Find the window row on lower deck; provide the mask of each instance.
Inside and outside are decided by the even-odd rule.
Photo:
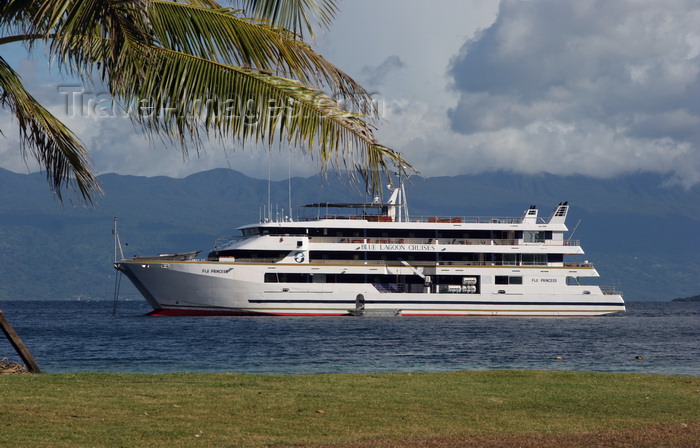
[[[378,274],[351,274],[285,273],[269,272],[264,274],[264,283],[303,284],[315,283],[320,284],[372,284],[379,292],[386,293],[447,293],[480,294],[482,287],[482,282],[498,285],[523,285],[523,277],[519,275],[497,275],[493,277],[483,279],[481,275],[429,275],[425,276],[413,275]],[[581,285],[577,277],[566,277],[565,285]],[[498,293],[505,293],[505,290],[499,290]]]
[[[413,275],[371,274],[324,274],[302,273],[264,273],[264,283],[294,283],[355,284],[368,283],[373,285],[381,292],[405,292],[412,293],[435,292],[452,293],[479,293],[481,286],[481,276],[477,275],[470,276],[454,275],[425,276]]]

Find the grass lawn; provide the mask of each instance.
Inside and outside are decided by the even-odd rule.
[[[700,377],[650,375],[507,370],[439,373],[297,375],[203,374],[104,374],[100,373],[0,375],[0,446],[25,447],[47,446],[56,447],[92,446],[203,447],[324,446],[361,447],[543,446],[678,447],[700,447]]]

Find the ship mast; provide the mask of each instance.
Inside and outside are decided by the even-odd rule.
[[[115,263],[120,260],[124,260],[124,255],[121,244],[117,227],[117,219],[115,216],[113,219],[113,228],[112,233],[114,237],[114,261]],[[117,257],[117,253],[118,251],[121,257],[119,260]]]
[[[388,215],[392,218],[394,222],[407,222],[410,220],[408,212],[408,208],[404,184],[406,181],[401,179],[401,172],[397,173],[399,178],[398,187],[394,187],[393,185],[387,185],[388,189],[392,190],[392,194],[388,202],[390,206],[390,210],[388,210]]]

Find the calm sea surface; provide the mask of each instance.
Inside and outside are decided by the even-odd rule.
[[[50,373],[91,371],[96,372],[233,372],[277,374],[396,372],[421,372],[498,369],[534,369],[700,375],[700,303],[654,302],[627,304],[628,311],[622,315],[593,318],[475,318],[398,317],[394,318],[334,317],[144,317],[150,309],[144,301],[121,301],[114,315],[111,301],[3,301],[0,307],[43,370]],[[0,332],[0,358],[20,359]]]

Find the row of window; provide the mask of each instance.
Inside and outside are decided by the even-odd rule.
[[[423,284],[427,280],[417,275],[362,274],[324,274],[302,273],[283,273],[269,272],[264,274],[264,279],[265,283],[373,283],[388,283]],[[458,284],[467,283],[476,285],[480,283],[480,276],[472,276],[466,277],[458,275],[439,275],[430,277],[433,284]],[[495,284],[500,285],[523,285],[523,276],[495,276]],[[579,285],[577,279],[568,276],[567,283]],[[465,282],[464,278],[475,279],[470,282]]]
[[[399,275],[377,274],[321,274],[299,273],[264,273],[264,283],[365,283],[388,284],[422,284],[426,283],[426,279],[417,275]],[[440,275],[438,276],[431,276],[431,283],[439,285],[456,284],[461,286],[464,282],[464,276],[454,275]],[[470,276],[477,280],[470,284],[478,285],[480,280],[479,276]]]
[[[307,235],[311,237],[320,237],[325,236],[344,238],[422,238],[427,239],[431,238],[462,239],[522,239],[526,242],[541,242],[552,239],[552,231],[511,231],[489,230],[445,230],[417,229],[408,231],[397,229],[339,229],[292,227],[256,227],[243,230],[244,236],[267,235],[277,235],[281,236],[292,235]]]
[[[409,262],[416,261],[421,262],[446,262],[476,264],[519,265],[545,266],[549,263],[563,263],[563,254],[513,254],[491,253],[472,253],[402,252],[373,252],[367,251],[363,252],[351,251],[310,251],[310,260],[323,260],[336,261],[353,260],[362,261],[366,260],[371,261],[405,260]],[[247,259],[281,260],[288,255],[288,251],[237,250],[226,250],[212,253],[210,257],[223,256]]]
[[[495,284],[500,285],[515,284],[520,285],[524,282],[522,276],[495,276]]]

